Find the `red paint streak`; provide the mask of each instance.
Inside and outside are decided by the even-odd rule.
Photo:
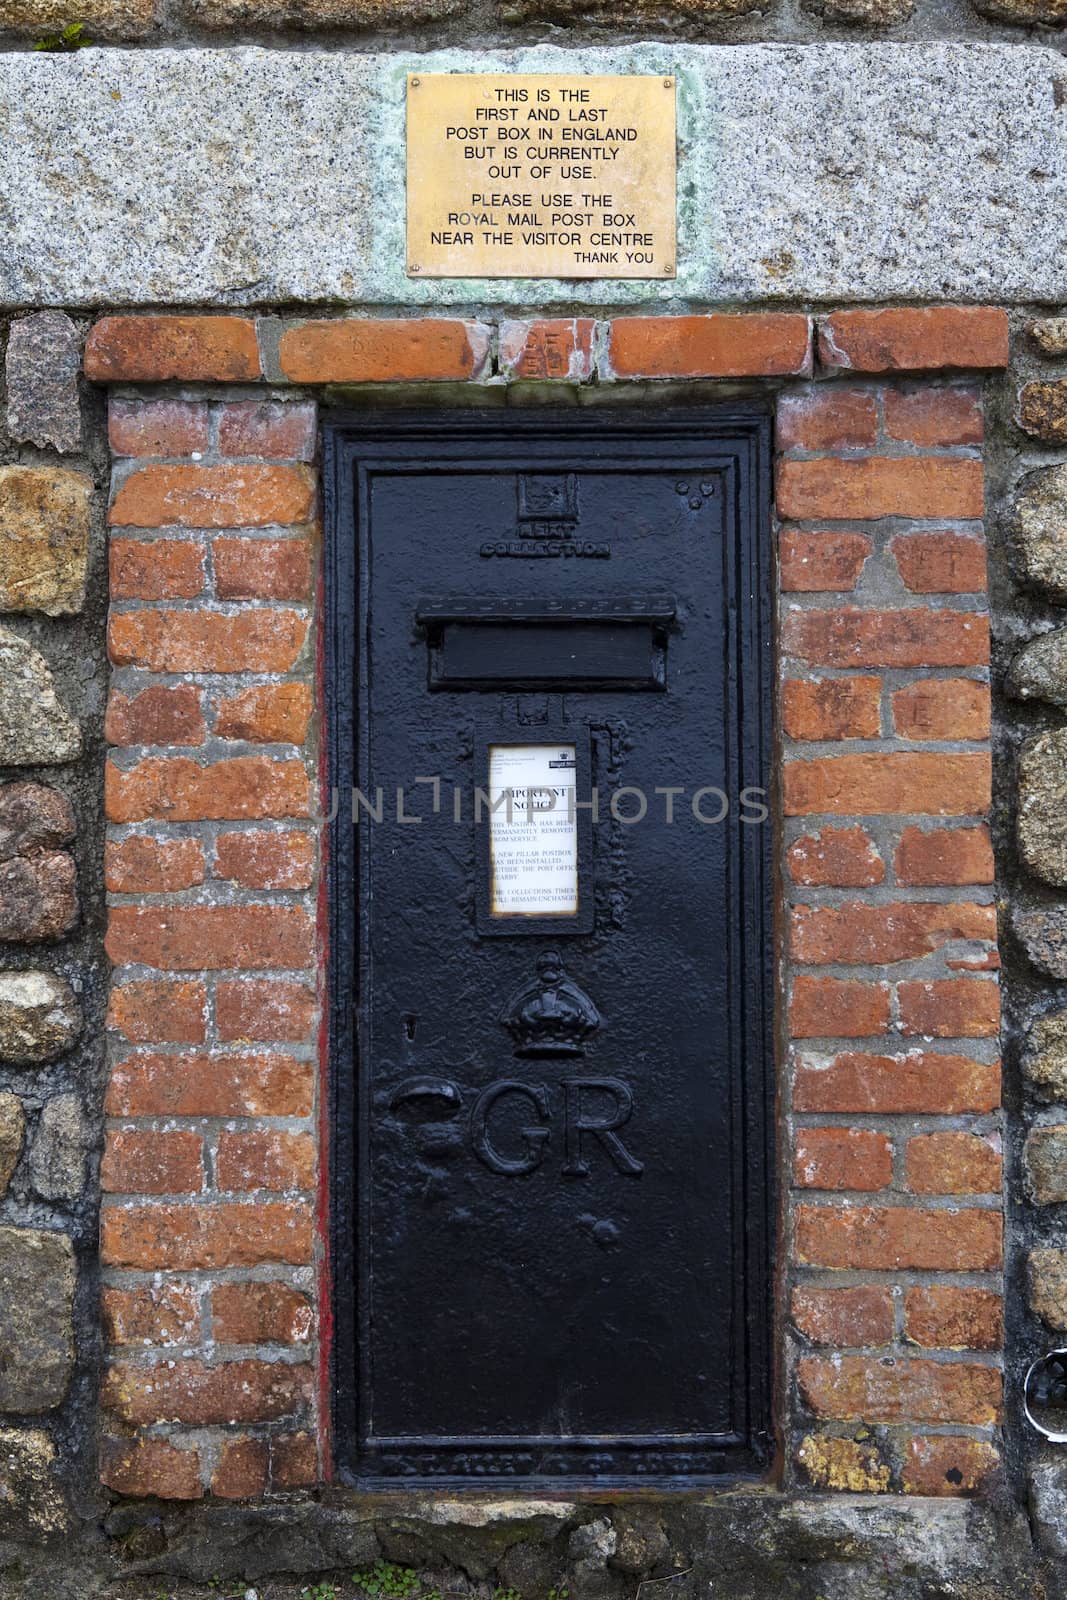
[[[317,900],[317,985],[320,1007],[318,1046],[319,1071],[318,1094],[318,1135],[319,1155],[315,1221],[319,1248],[317,1284],[319,1319],[318,1365],[318,1434],[322,1481],[333,1481],[332,1419],[334,1322],[332,1293],[331,1212],[331,1114],[328,997],[329,924],[327,887],[328,833],[324,825],[320,840],[320,875]],[[316,614],[319,620],[316,641],[316,690],[319,707],[326,705],[325,639],[321,620],[323,616],[324,582],[321,563],[316,586]],[[330,768],[329,751],[325,739],[320,739],[320,814],[327,816],[330,808]]]

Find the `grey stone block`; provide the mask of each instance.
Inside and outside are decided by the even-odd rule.
[[[6,360],[8,429],[14,439],[44,447],[50,445],[60,452],[77,452],[81,445],[81,423],[77,380],[80,366],[80,345],[76,325],[62,312],[47,310],[16,321],[10,327]]]
[[[667,44],[412,53],[230,49],[88,50],[57,62],[28,52],[0,56],[0,99],[9,110],[0,156],[0,304],[250,305],[281,302],[448,304],[574,302],[574,280],[420,280],[407,277],[404,244],[405,73],[496,71],[675,74],[678,80],[679,254],[675,281],[583,281],[581,299],[614,305],[676,301],[936,299],[1067,300],[1067,118],[1056,112],[1053,84],[1064,74],[1060,53],[1035,44],[914,44],[726,45]]]

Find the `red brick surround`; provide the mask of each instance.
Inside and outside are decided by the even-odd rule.
[[[784,1233],[781,1421],[790,1462],[819,1486],[941,1494],[973,1491],[995,1465],[1000,1398],[1001,1181],[998,1126],[996,930],[987,814],[990,778],[980,385],[963,372],[1007,363],[1007,319],[992,308],[836,312],[819,324],[798,313],[507,322],[498,330],[456,319],[255,320],[243,317],[107,317],[94,328],[85,372],[111,386],[112,506],[108,815],[113,1057],[102,1235],[109,1366],[102,1476],[119,1493],[242,1498],[313,1483],[329,1472],[317,1303],[323,1286],[315,1198],[325,1185],[318,1159],[318,838],[311,815],[318,771],[315,664],[317,556],[314,384],[551,379],[574,383],[710,378],[773,380],[778,397],[783,878],[788,905],[782,1010],[792,1039],[780,1096],[791,1196]]]

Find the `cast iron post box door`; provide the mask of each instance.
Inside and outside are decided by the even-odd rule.
[[[342,1470],[361,1480],[696,1478],[759,1468],[766,1458],[768,1272],[766,823],[768,520],[766,419],[752,411],[679,416],[603,410],[574,416],[533,412],[341,420],[329,428],[330,781],[341,797],[331,836],[337,1428]]]

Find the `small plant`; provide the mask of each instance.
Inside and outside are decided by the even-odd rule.
[[[360,1570],[353,1574],[352,1581],[374,1600],[422,1600],[429,1600],[422,1593],[418,1575],[413,1569],[396,1565],[379,1559],[371,1568]]]
[[[306,1596],[308,1600],[339,1600],[337,1587],[332,1583],[327,1581],[320,1581],[304,1587],[301,1591],[302,1596]]]
[[[548,1592],[547,1600],[569,1600],[569,1591],[566,1585],[551,1588]]]
[[[493,1600],[522,1600],[522,1597],[516,1589],[509,1587],[499,1587],[494,1590]]]
[[[57,34],[44,36],[35,41],[33,49],[40,52],[63,53],[72,52],[92,45],[92,39],[84,33],[84,23],[69,23]]]

